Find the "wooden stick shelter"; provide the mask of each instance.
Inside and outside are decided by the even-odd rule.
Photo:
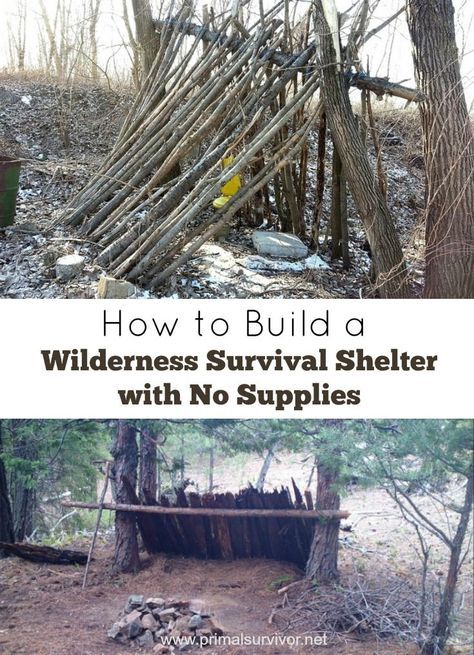
[[[125,122],[114,148],[94,177],[72,201],[61,219],[98,244],[101,249],[97,262],[114,276],[153,288],[159,287],[207,241],[225,228],[237,212],[257,204],[260,196],[268,198],[271,188],[282,229],[303,236],[307,229],[303,219],[306,199],[307,141],[325,108],[322,100],[325,77],[321,73],[320,48],[306,37],[299,51],[283,52],[281,45],[287,38],[286,29],[273,8],[255,25],[244,29],[232,15],[225,16],[215,31],[189,21],[187,4],[179,14],[153,23],[160,37],[160,50]],[[345,86],[371,90],[379,96],[386,93],[414,101],[423,99],[419,92],[381,78],[370,78],[349,60],[342,73]],[[379,232],[395,243],[398,238],[387,209],[384,223],[381,227],[369,210],[365,228],[373,253],[377,253]],[[242,176],[244,183],[238,192],[215,212],[212,204],[223,185],[236,176]],[[399,270],[401,250],[390,254],[376,266],[386,286],[393,270]],[[351,33],[351,50],[357,62],[356,51],[364,31],[357,23]],[[232,166],[222,169],[221,161],[232,154]]]
[[[307,509],[299,491],[294,502],[287,488],[266,492],[250,487],[242,490],[238,493],[208,493],[201,495],[177,490],[173,504],[168,497],[163,496],[158,504],[141,504],[132,487],[127,484],[129,497],[133,501],[129,504],[64,501],[62,506],[86,509],[107,509],[112,511],[134,513],[146,550],[151,553],[161,552],[207,559],[235,559],[261,557],[292,562],[301,568],[305,567],[315,531],[321,522],[342,520],[350,515],[345,511],[319,510]]]

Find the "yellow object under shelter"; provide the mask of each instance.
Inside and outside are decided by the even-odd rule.
[[[237,193],[242,186],[242,181],[240,175],[237,175],[233,177],[225,184],[220,188],[221,195],[213,201],[213,206],[216,210],[222,207],[229,201],[229,199]],[[234,156],[232,155],[222,160],[222,165],[223,169],[227,168],[232,164],[234,160]]]

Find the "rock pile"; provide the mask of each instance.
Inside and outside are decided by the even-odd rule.
[[[145,599],[144,595],[131,595],[128,599],[123,612],[107,633],[108,638],[119,643],[142,649],[149,649],[159,655],[190,650],[194,647],[199,648],[212,643],[212,636],[222,636],[223,632],[211,615],[205,612],[202,604],[197,602],[171,599],[167,600],[157,597]]]

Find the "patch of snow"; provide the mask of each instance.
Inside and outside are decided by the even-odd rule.
[[[326,262],[317,255],[313,254],[304,260],[305,268],[308,269],[329,269],[330,267]]]
[[[28,106],[31,106],[32,98],[32,96],[30,95],[25,95],[21,97],[21,102]]]
[[[150,299],[152,297],[150,291],[148,290],[140,290],[140,292],[137,292],[135,295],[136,298],[146,299]]]
[[[247,269],[261,271],[285,271],[302,272],[304,269],[304,262],[299,261],[297,262],[292,262],[281,260],[271,260],[258,255],[250,255],[241,262]]]
[[[242,261],[242,265],[251,270],[287,272],[301,272],[305,270],[324,269],[329,269],[328,264],[321,259],[318,255],[314,254],[301,261],[295,261],[277,260],[270,259],[257,255],[251,255]]]

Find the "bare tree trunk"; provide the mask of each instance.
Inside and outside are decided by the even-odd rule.
[[[263,463],[257,480],[256,487],[258,490],[262,490],[264,486],[266,477],[279,445],[278,442],[271,446],[268,450]]]
[[[33,509],[36,502],[36,496],[34,490],[27,487],[22,479],[18,479],[14,486],[14,503],[13,507],[14,517],[14,526],[15,540],[21,542],[31,535],[33,531]]]
[[[379,136],[376,126],[370,95],[367,91],[366,97],[367,103],[367,114],[368,116],[372,140],[376,157],[377,175],[377,179],[380,190],[385,199],[387,196],[387,178],[383,168],[382,157],[382,153]]]
[[[338,581],[338,552],[339,520],[322,520],[317,523],[306,569],[306,578],[324,583]],[[322,462],[318,462],[317,469],[317,492],[315,510],[325,509],[338,510],[340,506],[340,496],[334,488],[337,478],[337,470],[330,468]]]
[[[8,489],[7,478],[4,463],[2,457],[3,450],[2,429],[2,422],[0,419],[0,541],[6,543],[14,543],[13,521]],[[5,552],[0,549],[0,557],[4,556]]]
[[[89,7],[89,37],[90,59],[91,78],[96,83],[98,79],[98,58],[97,35],[97,27],[100,10],[101,0],[90,0]]]
[[[8,45],[10,62],[13,67],[17,68],[19,72],[23,72],[25,67],[26,37],[27,7],[26,0],[17,0],[16,12],[15,20],[17,24],[12,24],[7,18]]]
[[[473,485],[474,469],[471,467],[466,487],[464,502],[461,512],[461,516],[453,539],[451,544],[451,548],[448,572],[441,600],[437,622],[433,630],[428,643],[423,646],[422,653],[425,655],[435,655],[438,653],[443,653],[450,634],[451,620],[455,593],[459,572],[463,545],[468,527],[473,501]]]
[[[312,231],[312,243],[317,251],[319,248],[319,236],[322,211],[324,194],[325,180],[325,166],[326,144],[326,136],[327,132],[326,123],[326,115],[324,111],[321,115],[318,128],[318,154],[316,180],[314,215]]]
[[[46,33],[49,45],[49,52],[48,59],[50,64],[54,64],[56,74],[58,78],[62,78],[65,69],[64,62],[59,49],[58,48],[57,40],[55,31],[57,22],[58,21],[61,9],[61,5],[57,4],[54,22],[52,26],[48,12],[43,0],[39,0],[39,2],[41,17]]]
[[[359,132],[356,120],[351,107],[348,91],[343,73],[339,71],[331,33],[323,13],[321,0],[317,0],[316,25],[320,41],[320,58],[322,81],[322,91],[328,123],[335,143],[341,157],[348,184],[362,220],[372,252],[376,272],[378,289],[381,297],[388,298],[403,298],[409,296],[406,268],[398,236],[385,200],[378,186]]]
[[[342,184],[342,162],[335,144],[333,144],[332,172],[331,201],[331,237],[332,241],[331,254],[331,259],[339,259],[342,254],[341,214]]]
[[[155,438],[148,428],[144,427],[141,431],[140,436],[140,453],[139,476],[139,496],[141,501],[149,504],[157,498],[157,443]]]
[[[347,183],[343,167],[341,170],[341,183],[340,181],[341,191],[340,201],[341,207],[341,217],[340,215],[341,225],[340,231],[341,235],[341,248],[343,264],[343,268],[347,271],[350,267],[349,238],[348,216],[347,209]]]
[[[127,0],[122,0],[122,16],[127,34],[129,45],[132,51],[131,60],[132,67],[131,74],[133,83],[136,90],[140,89],[140,51],[139,46],[135,38],[129,17],[127,4]]]
[[[413,44],[414,64],[419,83],[426,99],[420,106],[423,134],[423,143],[426,173],[426,275],[425,296],[429,298],[474,298],[474,145],[473,134],[462,84],[458,54],[455,37],[454,8],[451,0],[407,0],[408,23]]]
[[[141,52],[142,80],[147,76],[152,66],[154,60],[159,50],[160,42],[159,37],[154,27],[151,5],[149,0],[132,0],[133,9],[136,28],[136,39],[140,47]]]
[[[114,460],[112,475],[115,480],[116,488],[116,503],[125,504],[132,502],[127,489],[126,479],[134,489],[135,488],[137,475],[138,453],[136,439],[135,428],[122,420],[118,420],[115,437],[111,450]],[[118,572],[136,572],[139,567],[139,558],[136,521],[135,514],[117,511],[115,518],[115,548],[113,569]]]
[[[28,475],[20,469],[15,469],[10,477],[11,506],[13,518],[13,526],[15,541],[21,542],[33,533],[34,516],[36,505],[36,493],[30,482]],[[37,448],[34,440],[26,438],[19,433],[16,428],[15,423],[20,425],[22,421],[15,421],[13,425],[13,433],[12,437],[13,449],[13,456],[28,463],[35,462],[38,458]]]

